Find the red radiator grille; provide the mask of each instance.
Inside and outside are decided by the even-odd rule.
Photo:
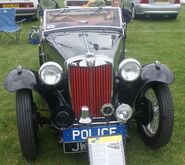
[[[112,81],[112,66],[109,64],[106,65],[94,67],[84,67],[70,66],[69,71],[69,81],[71,94],[72,104],[73,111],[75,112],[75,116],[78,117],[80,116],[80,111],[82,106],[87,106],[90,108],[90,112],[93,117],[97,117],[101,116],[100,110],[103,104],[112,102],[111,101]]]

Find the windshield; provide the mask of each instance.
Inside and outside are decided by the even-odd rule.
[[[82,31],[80,32],[65,32],[53,33],[48,35],[47,38],[48,41],[55,46],[55,47],[60,53],[66,59],[76,56],[83,55],[90,53],[98,55],[105,55],[111,57],[114,55],[113,51],[117,50],[117,47],[122,36],[118,33],[108,32],[99,32],[99,33],[91,31]]]
[[[52,30],[60,28],[73,27],[82,27],[87,26],[85,27],[94,26],[106,26],[112,27],[121,28],[121,13],[120,8],[114,7],[92,7],[90,8],[82,7],[80,8],[67,8],[57,9],[45,10],[44,17],[44,30]]]

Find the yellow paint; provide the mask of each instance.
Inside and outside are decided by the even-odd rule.
[[[95,143],[99,143],[114,142],[118,142],[122,141],[122,135],[116,135],[112,136],[108,136],[98,137],[93,138],[95,137],[88,138],[88,143],[90,144]]]

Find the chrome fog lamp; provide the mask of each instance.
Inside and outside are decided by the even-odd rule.
[[[123,123],[127,122],[127,120],[131,118],[133,111],[131,107],[127,104],[122,104],[117,107],[115,115],[116,115],[117,120],[123,122]]]
[[[101,112],[104,117],[108,117],[112,116],[112,115],[114,112],[114,108],[112,104],[108,103],[106,104],[104,104],[101,109]]]
[[[39,72],[39,76],[42,82],[47,85],[55,85],[59,83],[62,78],[63,70],[61,66],[55,62],[47,62],[45,63],[40,67]]]
[[[81,115],[79,121],[79,123],[84,124],[89,124],[93,121],[92,120],[90,116],[89,107],[87,106],[82,106],[81,109]]]
[[[123,60],[120,64],[118,68],[118,72],[121,77],[126,81],[130,81],[128,82],[136,80],[140,75],[141,73],[141,67],[140,63],[135,59],[130,58]]]

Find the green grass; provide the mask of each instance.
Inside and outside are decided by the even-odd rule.
[[[128,165],[185,165],[185,116],[184,118],[185,110],[184,106],[185,104],[185,61],[184,57],[185,49],[185,6],[182,6],[180,15],[178,16],[177,20],[168,20],[164,19],[160,20],[134,20],[128,25],[128,29],[126,45],[127,51],[127,56],[137,58],[142,64],[154,62],[156,59],[167,65],[173,72],[175,76],[175,82],[170,87],[173,96],[175,113],[175,122],[173,135],[168,145],[158,150],[152,150],[144,145],[137,133],[135,125],[131,126],[129,129],[130,140],[126,145],[127,159]],[[22,65],[27,68],[38,70],[38,47],[27,43],[28,34],[30,29],[30,26],[38,24],[37,20],[36,22],[25,22],[23,25],[20,43],[16,43],[12,42],[6,45],[0,45],[0,164],[12,165],[13,164],[22,165],[26,164],[47,165],[88,165],[88,153],[79,154],[75,154],[64,155],[63,152],[62,146],[58,145],[58,138],[48,126],[44,126],[39,129],[39,151],[38,158],[33,162],[28,162],[22,157],[19,144],[16,124],[15,103],[15,94],[9,94],[3,87],[3,80],[10,70],[21,64]],[[39,97],[36,94],[36,102],[41,106]]]

